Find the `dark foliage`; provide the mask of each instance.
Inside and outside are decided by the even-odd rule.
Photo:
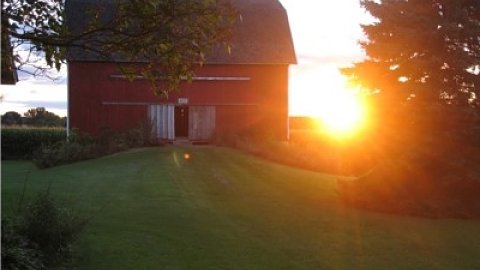
[[[64,265],[70,261],[72,253],[72,246],[82,231],[86,224],[86,220],[77,216],[70,210],[64,207],[59,206],[51,197],[48,193],[40,193],[26,208],[22,208],[15,219],[11,220],[6,217],[2,217],[2,269],[50,269]]]
[[[315,130],[302,129],[296,130],[290,130],[290,141],[278,141],[267,135],[250,134],[248,131],[237,133],[216,134],[214,142],[217,145],[235,148],[266,159],[275,162],[291,166],[314,171],[325,172],[341,175],[357,176],[363,174],[371,169],[377,162],[379,157],[377,148],[381,147],[370,134],[361,134],[354,138],[347,140],[338,140]]]
[[[34,248],[32,246],[28,239],[23,235],[19,234],[18,229],[8,217],[2,217],[1,240],[2,245],[1,252],[1,263],[3,269],[19,269],[30,270],[43,269],[44,267],[41,258],[40,252]]]
[[[361,45],[367,54],[367,59],[343,71],[350,79],[372,91],[372,107],[376,109],[375,119],[379,134],[384,135],[385,140],[396,140],[401,137],[406,138],[402,143],[408,143],[414,138],[407,138],[401,132],[408,130],[408,135],[429,140],[428,136],[443,137],[447,140],[456,139],[476,144],[474,137],[480,138],[480,109],[479,105],[480,89],[479,63],[480,49],[480,2],[475,0],[424,1],[420,0],[381,1],[361,0],[362,5],[378,21],[362,26],[367,38]]]
[[[364,208],[389,212],[427,216],[478,216],[480,212],[480,201],[471,194],[480,192],[478,181],[479,173],[476,165],[480,160],[477,153],[480,142],[479,72],[480,40],[480,2],[475,0],[438,0],[430,1],[414,0],[384,1],[362,0],[362,6],[377,20],[371,24],[362,26],[367,39],[361,44],[367,54],[367,59],[343,71],[353,81],[366,87],[371,95],[371,121],[374,139],[380,147],[375,148],[373,155],[378,157],[378,163],[370,173],[356,181],[350,182],[340,181],[339,189],[340,195],[347,203]]]
[[[439,218],[449,217],[458,218],[476,218],[480,217],[480,171],[477,165],[480,161],[479,148],[452,141],[447,143],[435,141],[402,145],[408,151],[398,151],[396,155],[392,155],[380,161],[376,167],[369,173],[354,181],[338,180],[338,189],[340,197],[346,204],[366,209],[391,213]]]
[[[1,125],[6,127],[11,126],[18,126],[41,127],[66,127],[67,117],[61,117],[53,113],[48,111],[43,107],[36,107],[38,108],[33,108],[24,113],[23,117],[17,112],[13,111],[7,112],[1,116],[2,121]]]
[[[19,0],[1,0],[2,83],[15,83],[14,76],[16,69],[35,75],[41,75],[51,68],[59,70],[66,60],[67,50],[78,50],[102,60],[116,62],[121,70],[133,80],[136,76],[142,76],[150,80],[153,90],[158,94],[167,94],[178,87],[182,78],[192,78],[194,68],[205,62],[206,56],[216,45],[226,45],[230,35],[230,28],[236,18],[236,12],[228,1],[173,1],[149,0],[109,1]],[[121,64],[129,61],[150,63],[137,70],[133,70]],[[37,64],[39,58],[44,58],[46,65]],[[21,50],[29,52],[27,58],[21,56]]]
[[[110,130],[104,130],[99,135],[94,137],[87,134],[77,133],[74,132],[68,141],[62,141],[55,144],[44,145],[33,154],[33,162],[40,168],[47,168],[56,166],[99,157],[137,147],[143,147],[152,145],[151,138],[150,126],[141,124],[136,128],[121,132]]]
[[[1,116],[1,124],[4,125],[22,125],[22,119],[21,115],[17,112],[13,111],[8,111],[10,112],[7,112]]]
[[[55,67],[58,71],[62,63],[65,58],[66,50],[57,44],[62,40],[62,36],[67,35],[64,20],[64,1],[60,0],[41,0],[37,1],[23,0],[1,0],[1,33],[2,53],[1,57],[2,69],[2,84],[5,83],[4,78],[12,78],[11,74],[18,69],[34,75],[41,75],[44,70],[49,67]],[[47,66],[37,64],[38,60],[38,55],[42,53],[47,64]],[[25,51],[29,52],[26,59],[20,56],[21,51]],[[33,72],[24,65],[30,65],[36,68]]]
[[[368,56],[366,60],[355,64],[353,68],[344,69],[345,73],[358,83],[362,84],[373,90],[380,90],[383,105],[388,106],[399,105],[406,102],[414,102],[421,106],[428,104],[440,102],[465,106],[478,104],[480,80],[478,74],[480,50],[480,2],[476,0],[437,0],[431,1],[415,0],[385,1],[361,0],[362,5],[377,21],[371,24],[362,26],[368,40],[361,43]]]
[[[66,127],[66,118],[62,118],[55,114],[48,111],[44,107],[39,107],[34,109],[29,109],[24,115],[23,124],[28,126],[43,127]]]
[[[47,168],[57,166],[59,165],[72,163],[78,161],[94,158],[96,154],[92,151],[93,146],[88,144],[81,144],[77,142],[73,141],[63,141],[55,144],[47,145],[43,145],[38,149],[34,152],[32,161],[40,168]]]
[[[36,128],[7,128],[2,130],[1,145],[2,159],[19,159],[28,158],[35,151],[43,145],[44,146],[52,145],[66,140],[66,131],[62,129]]]
[[[19,233],[25,236],[39,251],[42,255],[46,267],[60,264],[64,260],[71,254],[72,243],[75,241],[85,225],[85,220],[80,219],[74,215],[71,211],[63,207],[59,207],[47,193],[40,193],[37,197],[26,209],[22,222],[19,229]]]

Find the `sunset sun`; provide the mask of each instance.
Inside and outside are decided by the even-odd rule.
[[[321,108],[318,108],[318,114],[317,116],[320,122],[320,127],[325,131],[335,136],[347,136],[352,134],[359,130],[363,125],[365,121],[365,106],[361,101],[358,96],[351,92],[343,89],[338,89],[325,94],[324,101]]]
[[[317,119],[318,131],[337,138],[341,138],[354,136],[359,131],[366,127],[368,116],[368,108],[366,103],[361,96],[357,87],[348,84],[345,77],[341,75],[338,71],[332,72],[320,69],[307,69],[305,70],[299,70],[297,75],[300,79],[293,82],[296,88],[303,90],[291,101],[302,105],[301,109],[304,115]]]

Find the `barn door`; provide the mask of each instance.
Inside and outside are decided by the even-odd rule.
[[[189,106],[189,139],[195,141],[204,141],[209,140],[212,138],[215,128],[215,106]]]
[[[186,137],[190,134],[188,134],[189,122],[189,108],[186,106],[176,106],[174,112],[174,120],[175,134],[176,138],[181,137]]]
[[[174,105],[165,104],[167,105],[149,105],[149,118],[152,125],[152,134],[154,138],[162,140],[174,140],[175,136],[174,127]]]

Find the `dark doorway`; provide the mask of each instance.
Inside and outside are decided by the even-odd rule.
[[[189,112],[188,107],[184,106],[179,106],[175,107],[174,115],[175,131],[175,137],[188,137],[188,122],[189,116],[188,118]]]

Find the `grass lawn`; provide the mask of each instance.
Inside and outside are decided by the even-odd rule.
[[[23,187],[25,175],[29,170],[27,197],[50,186],[51,193],[84,215],[93,217],[78,243],[78,257],[75,261],[75,269],[480,269],[480,220],[428,219],[396,216],[366,212],[342,206],[337,200],[335,177],[275,164],[229,149],[210,147],[168,147],[143,149],[45,170],[37,170],[30,162],[2,161],[2,215],[10,215]],[[188,161],[182,157],[187,151],[192,156]]]

